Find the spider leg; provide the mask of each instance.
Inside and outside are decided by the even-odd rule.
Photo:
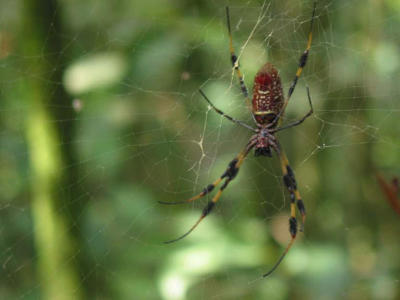
[[[298,81],[307,62],[309,51],[310,50],[312,41],[313,25],[315,17],[316,7],[316,2],[314,2],[313,12],[312,14],[310,28],[309,32],[308,37],[307,45],[305,50],[301,56],[299,60],[299,64],[296,73],[295,77],[291,84],[289,89],[287,98],[284,103],[280,112],[275,118],[273,122],[275,124],[280,118],[284,113],[288,103],[293,93]]]
[[[169,202],[161,201],[157,201],[161,204],[170,205],[183,204],[192,202],[205,196],[213,190],[223,179],[223,177],[222,176],[228,171],[229,167],[228,168],[226,172],[219,178],[212,183],[208,185],[204,188],[202,192],[186,200],[181,201]],[[236,157],[231,163],[237,159]]]
[[[303,122],[310,116],[313,114],[313,108],[311,99],[308,85],[306,88],[307,90],[307,94],[309,102],[310,108],[310,109],[307,114],[303,116],[300,120],[293,122],[281,127],[275,129],[274,132],[276,132],[284,130],[299,125]]]
[[[297,184],[294,173],[292,169],[289,164],[286,154],[280,149],[279,157],[280,156],[282,172],[283,172],[283,179],[284,183],[290,194],[291,206],[291,218],[294,218],[295,223],[295,203],[302,217],[302,225],[299,231],[303,231],[306,215],[305,207],[299,192],[297,188]]]
[[[302,217],[302,224],[300,230],[303,231],[306,214],[304,204],[302,200],[299,192],[297,189],[297,185],[293,170],[290,166],[287,158],[284,152],[278,148],[276,148],[278,154],[280,158],[283,176],[283,180],[285,185],[289,192],[291,201],[290,203],[291,211],[291,215],[289,219],[289,231],[291,235],[291,239],[288,245],[281,256],[269,272],[265,273],[263,277],[269,276],[280,264],[292,246],[295,240],[297,233],[296,205]]]
[[[209,201],[203,210],[201,216],[196,222],[186,233],[175,239],[169,241],[163,242],[167,244],[172,243],[178,241],[182,239],[191,233],[200,223],[212,210],[217,202],[221,196],[225,188],[228,186],[229,182],[233,180],[236,176],[242,163],[249,152],[253,148],[255,144],[255,140],[250,140],[250,141],[244,150],[236,157],[230,162],[228,168],[218,180],[218,184],[222,179],[226,178],[223,184],[211,201]],[[202,197],[211,191],[215,186],[209,185],[203,192],[196,196],[190,199],[196,198],[197,199]]]
[[[200,88],[199,92],[212,108],[219,114],[223,116],[232,122],[240,125],[254,132],[256,132],[256,130],[249,125],[242,121],[234,119],[234,118],[227,115],[223,112],[214,106],[214,105],[208,98]]]
[[[248,90],[246,86],[244,81],[244,77],[240,70],[240,68],[238,58],[235,53],[235,51],[233,45],[233,40],[231,30],[230,19],[229,8],[227,5],[226,9],[227,25],[229,37],[229,47],[231,58],[232,66],[236,72],[239,82],[242,93],[245,98],[246,102],[250,108],[250,102]]]

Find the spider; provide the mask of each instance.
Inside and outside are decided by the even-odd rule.
[[[254,81],[251,111],[256,128],[251,126],[224,113],[213,104],[201,89],[199,91],[202,96],[215,111],[230,121],[246,128],[254,133],[245,147],[229,164],[224,173],[216,180],[204,188],[202,192],[185,201],[171,202],[160,201],[161,204],[175,204],[190,203],[211,193],[217,185],[224,181],[222,185],[212,199],[204,208],[199,219],[186,233],[175,239],[165,242],[169,244],[180,240],[189,235],[212,210],[227,186],[237,175],[241,166],[249,152],[254,149],[255,156],[272,156],[272,151],[275,151],[280,160],[283,176],[283,181],[290,195],[290,206],[289,231],[292,238],[284,251],[270,271],[262,275],[268,277],[280,264],[294,243],[298,229],[298,225],[296,217],[296,206],[302,217],[300,231],[303,231],[306,215],[305,206],[298,190],[294,173],[282,148],[275,134],[280,131],[299,125],[312,115],[313,111],[309,88],[306,88],[310,109],[301,119],[281,127],[281,120],[301,74],[306,64],[312,40],[312,31],[316,8],[316,1],[314,3],[306,49],[301,55],[295,77],[290,86],[286,99],[284,99],[281,80],[277,70],[271,63],[267,62],[262,66],[256,75]],[[229,46],[232,66],[237,76],[242,93],[246,101],[250,103],[248,90],[245,84],[243,75],[240,70],[239,62],[234,50],[230,22],[229,7],[226,7],[226,14],[229,39]]]

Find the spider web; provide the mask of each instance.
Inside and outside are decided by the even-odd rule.
[[[75,126],[72,138],[63,130],[54,148],[72,152],[75,160],[62,167],[62,172],[77,171],[66,187],[60,184],[54,187],[64,199],[55,211],[70,220],[66,229],[76,240],[76,252],[51,269],[48,278],[61,274],[72,262],[79,262],[77,290],[60,292],[60,299],[83,297],[105,299],[330,299],[396,299],[400,296],[398,251],[399,217],[390,208],[376,183],[375,172],[382,172],[389,178],[400,174],[399,90],[397,82],[400,73],[399,40],[400,7],[396,1],[318,1],[312,46],[308,61],[285,113],[284,124],[299,119],[308,111],[306,85],[310,88],[315,113],[301,125],[281,132],[278,138],[293,167],[308,214],[305,228],[278,270],[268,279],[258,280],[276,261],[289,240],[288,223],[290,208],[277,157],[265,158],[250,154],[212,212],[191,235],[176,244],[166,245],[161,243],[185,233],[200,215],[210,197],[182,206],[161,206],[157,201],[178,201],[190,198],[221,175],[229,163],[246,145],[251,133],[216,114],[199,95],[199,88],[224,112],[249,124],[253,122],[230,63],[224,4],[229,4],[234,45],[249,92],[259,67],[269,60],[279,70],[285,93],[294,77],[299,58],[306,46],[313,1],[282,3],[278,1],[232,1],[228,3],[213,1],[202,3],[113,1],[59,2],[49,18],[53,21],[40,41],[41,51],[27,55],[18,50],[24,39],[16,29],[24,32],[24,7],[22,1],[4,1],[0,15],[0,139],[1,143],[0,210],[0,299],[42,299],[46,284],[39,277],[41,257],[38,251],[37,224],[33,211],[36,176],[31,163],[32,149],[28,139],[27,121],[34,106],[28,82],[43,82],[53,98],[44,106],[49,109],[57,107],[60,114],[46,124],[52,126]],[[55,58],[57,63],[42,74],[26,67],[36,62],[45,64]],[[53,33],[62,41],[56,53],[46,51]],[[60,86],[67,90],[68,105],[58,103],[56,96]],[[59,69],[63,72],[62,79],[48,80]],[[62,18],[63,30],[55,26],[57,18]]]

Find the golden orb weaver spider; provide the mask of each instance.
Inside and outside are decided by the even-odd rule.
[[[282,117],[300,76],[306,64],[312,40],[312,32],[316,9],[316,1],[314,4],[306,49],[301,56],[295,77],[290,86],[288,96],[284,99],[281,80],[277,70],[272,64],[268,62],[262,66],[256,75],[254,81],[252,102],[252,113],[256,129],[242,121],[233,118],[218,109],[208,98],[200,88],[199,92],[202,96],[215,111],[232,122],[240,125],[254,132],[246,146],[229,164],[224,173],[216,180],[204,188],[202,192],[185,201],[167,202],[160,201],[161,204],[178,204],[189,203],[207,195],[220,183],[225,180],[221,187],[212,199],[204,208],[200,217],[197,221],[186,233],[175,239],[164,243],[172,243],[181,240],[191,233],[212,210],[227,186],[237,175],[240,167],[248,154],[254,147],[256,156],[272,156],[271,150],[275,151],[280,159],[283,176],[283,181],[290,195],[290,205],[291,215],[289,219],[289,231],[292,238],[283,253],[272,268],[263,277],[270,275],[280,264],[294,243],[297,234],[296,203],[298,210],[302,217],[302,225],[299,231],[303,231],[306,214],[305,207],[298,190],[294,173],[289,164],[288,160],[274,133],[299,125],[313,113],[312,103],[308,86],[307,93],[310,108],[309,112],[300,119],[284,126],[280,126]],[[227,26],[229,37],[229,44],[232,66],[236,73],[242,93],[248,103],[250,102],[248,91],[244,81],[243,75],[240,70],[238,58],[234,50],[230,22],[229,8],[226,7]]]

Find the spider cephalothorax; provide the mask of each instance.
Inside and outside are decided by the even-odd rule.
[[[228,185],[237,175],[240,167],[248,153],[254,148],[256,156],[272,156],[272,149],[276,152],[280,160],[283,177],[283,181],[290,195],[290,200],[291,212],[289,220],[289,231],[291,236],[291,240],[283,253],[271,270],[262,276],[265,277],[272,273],[278,266],[291,247],[296,237],[297,232],[296,205],[298,210],[302,217],[302,226],[304,223],[306,214],[304,204],[298,191],[294,173],[283,150],[280,145],[274,133],[300,124],[313,113],[311,100],[308,87],[307,94],[310,106],[309,112],[299,120],[291,123],[284,126],[280,126],[281,118],[284,113],[289,100],[296,86],[298,80],[307,61],[312,39],[312,28],[315,15],[316,5],[315,2],[311,22],[311,27],[309,32],[307,46],[300,58],[298,68],[294,79],[289,87],[288,96],[284,98],[280,76],[276,68],[270,63],[264,64],[254,78],[253,97],[251,103],[251,111],[256,127],[256,129],[242,121],[234,119],[215,107],[213,103],[209,100],[202,90],[199,91],[203,97],[215,111],[229,120],[250,130],[254,133],[243,150],[229,163],[227,168],[223,174],[216,180],[207,186],[197,195],[185,201],[173,202],[160,202],[164,204],[176,204],[192,202],[207,195],[212,192],[217,185],[224,181],[219,190],[204,208],[200,217],[194,225],[184,234],[178,238],[165,243],[171,243],[182,239],[192,232],[197,226],[211,211],[221,196],[223,191]],[[229,35],[231,59],[233,68],[237,75],[242,93],[248,103],[250,103],[248,92],[243,76],[240,70],[238,59],[234,51],[230,23],[229,10],[227,6],[226,10],[228,31]]]
[[[271,157],[272,155],[271,150],[276,150],[277,148],[277,143],[276,138],[273,131],[267,127],[263,127],[258,129],[257,130],[258,133],[254,136],[254,138],[256,142],[254,147],[255,149],[255,156],[267,156]]]

